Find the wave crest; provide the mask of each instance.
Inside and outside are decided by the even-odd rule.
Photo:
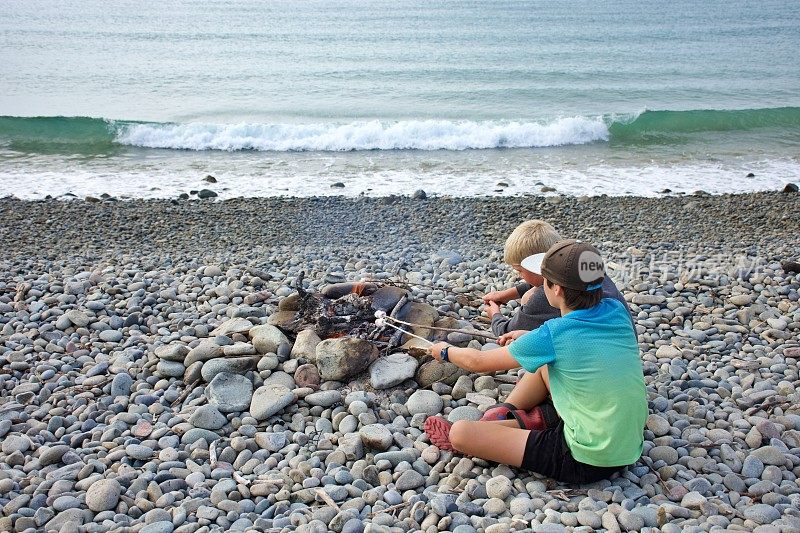
[[[456,150],[498,148],[544,147],[586,143],[608,139],[608,129],[602,120],[577,117],[560,119],[548,124],[521,122],[457,122],[436,120],[384,123],[379,121],[357,122],[346,124],[268,124],[246,123],[230,125],[196,123],[182,124],[161,124],[143,123],[122,125],[117,134],[116,142],[127,145],[154,148],[205,150],[309,151],[402,150]]]

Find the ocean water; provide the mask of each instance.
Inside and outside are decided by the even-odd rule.
[[[169,197],[209,186],[222,196],[409,194],[420,188],[430,193],[454,195],[574,194],[653,195],[703,190],[713,193],[773,189],[800,179],[800,3],[769,0],[762,2],[506,1],[313,1],[135,2],[8,0],[0,3],[0,194],[27,198],[111,195],[122,198]],[[216,176],[217,184],[203,182],[206,175]]]

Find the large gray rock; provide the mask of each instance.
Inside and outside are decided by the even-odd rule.
[[[370,382],[375,389],[385,389],[393,387],[405,381],[414,377],[418,364],[416,358],[402,353],[394,353],[378,359],[369,367],[370,377]]]
[[[202,378],[207,382],[211,382],[215,376],[223,372],[235,374],[244,374],[248,371],[254,369],[256,365],[256,360],[252,357],[238,357],[236,358],[230,357],[228,358],[219,358],[207,361],[203,366],[201,372]]]
[[[321,341],[320,337],[312,329],[307,329],[301,331],[298,333],[290,355],[293,358],[305,358],[311,362],[316,362],[316,352],[317,346]]]
[[[328,339],[319,343],[316,350],[316,363],[322,379],[340,381],[358,374],[367,369],[369,365],[379,357],[379,350],[371,343],[365,340],[347,337],[332,339]]]
[[[256,326],[249,330],[249,335],[253,345],[260,354],[273,353],[277,353],[278,347],[284,343],[289,344],[288,338],[276,327],[269,324]]]
[[[207,387],[206,392],[210,404],[218,408],[222,413],[229,412],[237,412],[247,410],[250,405],[253,394],[253,385],[251,381],[245,377],[237,374],[227,373],[223,372],[216,375]]]
[[[433,326],[439,318],[439,313],[435,308],[427,304],[418,302],[408,302],[397,314],[397,318],[406,322],[418,324],[418,326],[413,327],[411,331],[415,334],[425,338],[432,338],[434,330],[424,326]],[[404,341],[412,337],[404,334]]]
[[[291,390],[284,386],[279,384],[271,384],[260,387],[253,393],[250,405],[250,415],[258,420],[264,420],[276,414],[295,401],[295,397]]]

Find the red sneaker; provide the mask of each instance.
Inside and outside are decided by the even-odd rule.
[[[510,413],[518,408],[509,403],[500,403],[488,409],[479,420],[482,421],[494,421],[511,419]]]
[[[522,429],[530,430],[541,431],[547,428],[543,412],[541,407],[537,406],[528,411],[520,410],[515,410],[510,412],[510,417],[517,421]]]
[[[428,435],[430,442],[443,451],[455,451],[455,449],[452,445],[449,438],[449,434],[452,424],[442,417],[436,416],[431,416],[426,419],[424,425],[424,432]]]

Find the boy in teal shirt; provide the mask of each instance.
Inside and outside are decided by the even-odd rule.
[[[557,243],[544,254],[527,258],[524,268],[545,277],[544,289],[549,303],[561,311],[561,317],[549,320],[532,332],[514,331],[501,337],[502,348],[486,352],[438,343],[431,348],[433,357],[474,372],[492,372],[521,366],[536,376],[530,383],[529,397],[534,404],[543,404],[550,395],[555,412],[531,425],[522,420],[478,421],[459,421],[452,425],[440,416],[426,419],[425,429],[432,443],[441,448],[528,469],[564,482],[583,483],[599,480],[638,460],[642,451],[644,426],[647,416],[645,386],[636,338],[627,310],[618,300],[602,297],[604,266],[598,251],[589,244],[570,240]]]

